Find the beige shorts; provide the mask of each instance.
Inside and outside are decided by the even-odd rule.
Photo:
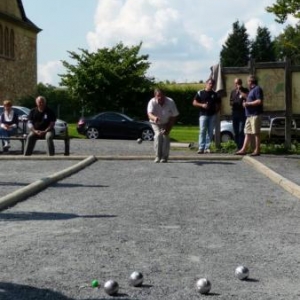
[[[260,134],[261,126],[261,116],[259,115],[255,116],[251,116],[247,117],[245,125],[245,129],[244,130],[245,134]]]

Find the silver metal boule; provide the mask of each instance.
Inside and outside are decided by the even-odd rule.
[[[138,138],[137,141],[138,144],[141,144],[143,140],[140,138]]]
[[[247,279],[249,276],[249,269],[247,267],[243,266],[238,266],[235,271],[235,274],[238,279],[243,280]]]
[[[131,286],[138,287],[142,285],[143,281],[143,274],[141,272],[135,271],[130,275],[129,279],[129,283]]]
[[[119,289],[119,285],[116,281],[112,280],[109,280],[105,282],[104,287],[104,291],[109,295],[113,295],[117,294]]]
[[[211,288],[211,283],[208,279],[204,278],[199,279],[196,283],[196,288],[199,293],[204,294],[208,294],[210,292]]]

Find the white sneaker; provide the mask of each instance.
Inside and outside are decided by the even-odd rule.
[[[160,162],[160,158],[156,157],[154,161],[155,163],[159,163]]]
[[[167,163],[167,159],[162,159],[161,158],[160,163]]]
[[[3,149],[8,150],[10,147],[9,143],[6,141],[5,140],[3,147]]]
[[[207,154],[211,153],[210,149],[205,149],[204,153],[208,153]]]

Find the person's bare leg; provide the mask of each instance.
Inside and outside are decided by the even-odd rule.
[[[260,154],[260,134],[256,134],[254,135],[255,141],[255,148],[253,152],[253,154]]]
[[[250,142],[251,142],[251,136],[250,134],[246,134],[245,137],[243,147],[238,151],[235,153],[239,155],[240,154],[246,154],[246,151]]]

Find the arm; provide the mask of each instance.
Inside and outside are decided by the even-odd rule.
[[[170,132],[176,121],[177,117],[170,117],[168,122],[165,127],[165,131],[164,133],[165,135],[169,135]]]
[[[260,99],[256,99],[256,100],[249,102],[244,102],[244,107],[254,106],[258,106],[262,104],[262,100]]]
[[[148,116],[150,121],[156,123],[158,123],[159,120],[160,119],[151,112],[148,112]]]
[[[256,88],[253,93],[251,99],[248,99],[251,101],[247,101],[244,103],[244,107],[258,106],[262,105],[263,101],[263,93],[262,89],[258,88]]]
[[[13,128],[17,128],[19,123],[19,119],[18,115],[14,112],[13,119],[13,124],[10,126]]]
[[[236,91],[232,91],[230,95],[230,106],[233,106],[234,101],[234,97],[233,96],[235,92]]]
[[[206,109],[208,105],[206,104],[208,103],[201,103],[199,102],[195,99],[194,98],[192,105],[193,103],[193,106],[200,108]]]
[[[50,122],[50,123],[47,128],[46,128],[44,132],[45,132],[45,133],[50,131],[54,128],[55,122],[56,121],[54,121]]]

